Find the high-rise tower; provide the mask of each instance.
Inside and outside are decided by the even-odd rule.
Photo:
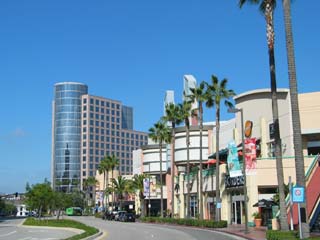
[[[80,169],[81,139],[81,96],[88,93],[88,87],[84,84],[72,82],[55,83],[54,90],[53,113],[53,131],[52,154],[52,183],[54,188],[66,192],[70,192],[75,188],[79,188],[80,178],[81,178]]]

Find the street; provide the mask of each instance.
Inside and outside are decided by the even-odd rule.
[[[102,240],[117,240],[121,239],[124,240],[128,239],[150,240],[161,240],[165,239],[176,240],[224,240],[244,239],[239,237],[229,235],[222,233],[216,232],[212,230],[200,229],[188,227],[172,226],[167,225],[149,224],[136,222],[134,223],[128,223],[112,221],[107,221],[99,219],[92,217],[72,217],[72,219],[82,222],[88,225],[96,227],[105,232],[99,239]]]
[[[12,239],[19,240],[49,240],[64,239],[70,237],[79,233],[79,230],[60,228],[37,227],[33,227],[25,226],[21,225],[24,219],[16,218],[18,219],[0,219],[0,240],[14,240]]]

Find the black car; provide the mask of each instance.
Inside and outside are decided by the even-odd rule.
[[[119,221],[126,222],[135,222],[135,215],[132,213],[123,213],[125,214],[121,214],[119,217]]]

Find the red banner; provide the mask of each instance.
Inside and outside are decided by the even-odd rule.
[[[256,139],[254,138],[247,138],[249,139],[245,139],[245,159],[246,171],[246,175],[256,175],[256,166],[257,162],[256,157]]]

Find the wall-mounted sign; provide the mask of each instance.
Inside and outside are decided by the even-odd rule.
[[[244,177],[243,175],[235,177],[230,177],[229,175],[225,175],[225,188],[229,188],[236,187],[244,186]]]
[[[245,124],[244,133],[246,138],[250,138],[252,133],[253,122],[248,120],[245,122]]]

